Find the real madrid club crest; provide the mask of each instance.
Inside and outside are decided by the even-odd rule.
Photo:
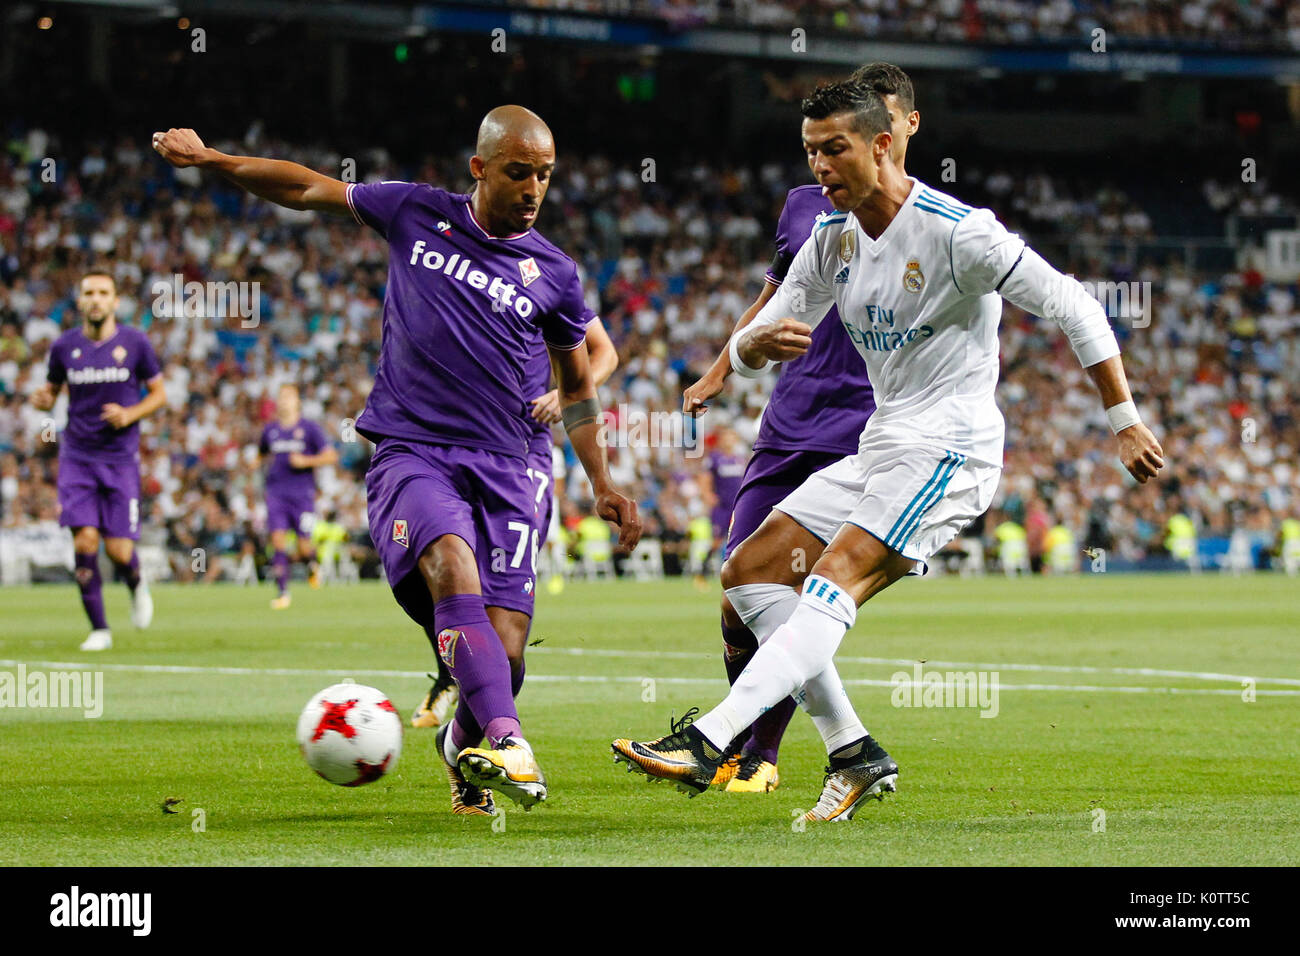
[[[907,262],[902,281],[904,289],[911,293],[920,293],[924,286],[925,278],[917,259],[911,259]]]
[[[120,364],[126,359],[127,351],[122,345],[118,345],[113,350],[111,354],[116,363]]]
[[[839,240],[839,257],[843,262],[848,263],[852,260],[856,251],[856,233],[851,231],[846,231],[841,233]]]

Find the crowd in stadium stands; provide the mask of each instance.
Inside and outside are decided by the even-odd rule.
[[[1108,38],[1150,46],[1208,46],[1249,49],[1285,47],[1300,48],[1300,4],[1286,0],[1073,0],[503,0],[510,6],[657,18],[683,28],[718,23],[777,28],[824,26],[877,39],[946,42],[1023,43],[1080,39],[1091,42],[1095,28],[1106,30]]]
[[[232,556],[250,550],[265,521],[256,443],[282,381],[301,386],[304,416],[323,422],[341,450],[339,466],[319,470],[319,511],[347,528],[361,558],[368,551],[363,477],[371,446],[350,427],[367,395],[379,344],[387,249],[381,237],[347,220],[290,212],[249,198],[211,176],[166,168],[139,143],[123,140],[58,163],[68,172],[47,183],[40,159],[59,145],[34,130],[10,142],[0,163],[0,499],[6,528],[56,519],[55,450],[45,417],[27,399],[43,379],[50,342],[76,322],[75,282],[88,267],[108,268],[118,279],[122,319],[146,329],[162,360],[169,405],[142,423],[143,541],[170,549],[178,577],[192,577],[191,548]],[[1036,567],[1053,532],[1078,545],[1133,559],[1170,552],[1170,520],[1184,514],[1200,536],[1227,536],[1237,529],[1272,540],[1285,519],[1300,517],[1300,398],[1300,307],[1295,286],[1270,285],[1254,270],[1191,276],[1176,262],[1121,269],[1098,263],[1088,278],[1151,282],[1142,322],[1118,321],[1136,399],[1162,440],[1170,466],[1167,479],[1139,487],[1121,470],[1097,397],[1056,325],[1006,305],[1001,335],[1003,364],[999,401],[1007,420],[1006,470],[994,509],[976,529],[992,551],[1010,527],[1022,529]],[[621,364],[601,394],[618,424],[661,440],[610,448],[613,476],[642,506],[648,536],[667,542],[674,555],[709,525],[708,450],[726,426],[746,448],[754,439],[772,377],[731,383],[700,425],[700,454],[683,452],[691,431],[679,415],[682,389],[706,369],[760,288],[784,191],[807,178],[802,167],[696,168],[646,184],[637,169],[565,157],[542,214],[542,231],[580,262],[588,295],[619,348]],[[971,187],[1033,242],[1055,229],[1144,236],[1160,229],[1137,204],[1111,188],[1081,192],[1040,173],[994,170]],[[202,282],[258,282],[257,310],[228,308],[224,317],[187,315],[158,294],[178,276]],[[468,189],[465,157],[448,157],[400,170],[378,152],[357,159],[364,179],[408,178]],[[589,511],[589,490],[571,454],[563,519],[572,531]],[[339,156],[261,142],[243,149],[338,169]]]

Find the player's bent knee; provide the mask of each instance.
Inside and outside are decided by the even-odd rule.
[[[457,535],[447,534],[430,543],[421,554],[418,564],[421,573],[438,599],[457,593],[479,593],[480,587],[477,565],[474,555],[468,544]]]
[[[728,597],[724,593],[721,600],[721,615],[723,623],[727,628],[738,629],[743,628],[745,625]]]
[[[97,528],[87,526],[75,529],[73,534],[74,544],[74,550],[83,553],[90,553],[98,550],[100,541]]]

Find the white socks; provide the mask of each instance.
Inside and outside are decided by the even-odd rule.
[[[761,647],[779,626],[787,621],[797,606],[800,598],[797,589],[784,585],[760,583],[742,585],[725,590],[726,596],[743,622],[755,635]]]
[[[856,607],[851,598],[832,582],[817,575],[810,575],[789,620],[774,630],[732,688],[726,700],[694,724],[715,747],[722,750],[761,713],[817,677],[810,693],[805,686],[805,698],[836,737],[845,732],[839,728],[844,722],[843,710],[852,713],[832,661],[837,647],[856,618]],[[743,620],[752,612],[756,623],[766,624],[771,618],[758,619],[794,594],[792,588],[776,585],[746,585],[726,592]],[[750,603],[744,611],[732,593],[759,587],[777,589],[763,596],[751,591],[739,598]]]
[[[801,692],[795,694],[795,699],[809,715],[822,738],[829,754],[867,735],[867,731],[854,711],[843,684],[832,662],[817,676],[806,682]]]

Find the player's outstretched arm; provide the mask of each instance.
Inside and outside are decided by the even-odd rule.
[[[598,316],[592,320],[587,327],[585,340],[589,357],[589,364],[594,384],[598,387],[604,384],[617,368],[619,361],[618,352]],[[561,421],[561,413],[558,388],[552,390],[533,400],[531,414],[534,419],[545,424],[553,424]]]
[[[1115,355],[1085,369],[1099,391],[1111,425],[1120,447],[1120,457],[1127,470],[1140,484],[1156,477],[1165,464],[1163,450],[1153,433],[1140,420],[1133,402],[1120,356]]]
[[[1065,333],[1079,361],[1098,388],[1113,432],[1117,435],[1123,464],[1140,484],[1156,476],[1165,463],[1161,446],[1149,429],[1141,423],[1132,399],[1115,335],[1101,306],[1073,277],[1062,274],[1022,243],[1008,271],[1000,273],[1015,252],[1017,239],[1002,231],[981,263],[962,249],[955,258],[969,291],[996,290],[1009,301],[1031,313],[1054,319]],[[987,247],[983,244],[972,244],[978,253]],[[997,262],[997,252],[1003,253],[1001,262]]]
[[[323,175],[299,164],[286,161],[228,155],[206,146],[193,129],[172,129],[165,132],[154,132],[152,140],[153,148],[170,164],[178,168],[193,166],[217,172],[244,189],[262,198],[288,208],[298,210],[311,210],[350,215],[346,200],[347,183]]]
[[[706,403],[722,391],[726,380],[732,371],[729,348],[724,347],[707,372],[695,383],[685,390],[683,398],[683,413],[701,416],[706,413],[709,407]],[[733,335],[748,326],[775,293],[777,287],[766,281],[764,287],[755,301],[742,315],[733,330]]]
[[[597,515],[619,527],[618,548],[631,551],[641,538],[641,524],[635,502],[622,495],[613,487],[608,470],[599,404],[586,348],[581,346],[572,350],[550,349],[551,359],[557,374],[563,421],[573,447],[592,485]]]

